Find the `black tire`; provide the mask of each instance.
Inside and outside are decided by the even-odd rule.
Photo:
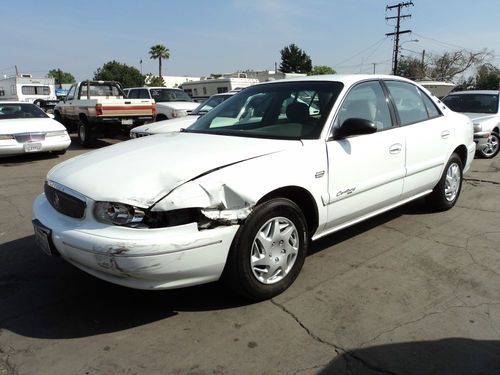
[[[438,183],[434,188],[432,193],[427,196],[427,202],[431,208],[437,211],[445,211],[451,209],[457,201],[460,195],[462,185],[463,173],[463,165],[459,156],[455,153],[453,153],[445,167],[442,176]]]
[[[223,279],[230,288],[247,298],[254,301],[269,299],[281,293],[289,287],[297,277],[304,263],[309,243],[307,224],[301,211],[295,203],[287,199],[277,198],[263,203],[255,208],[237,232],[233,240],[224,272]],[[262,258],[275,266],[282,265],[290,268],[286,271],[276,271],[284,276],[276,276],[276,280],[271,280],[269,284],[259,280],[256,271],[257,267],[252,267],[251,262],[254,246],[254,241],[258,241],[257,234],[263,230],[271,222],[275,220],[279,220],[290,228],[292,235],[287,241],[271,242],[269,239],[268,246],[272,246],[271,251],[261,254]],[[293,256],[294,251],[289,251],[293,248],[292,241],[299,248]],[[283,234],[280,227],[279,235]],[[272,259],[267,260],[267,256]]]
[[[59,111],[55,111],[54,114],[54,120],[55,120],[64,125],[64,123],[61,116]]]
[[[495,157],[498,153],[500,149],[500,138],[499,133],[493,131],[491,133],[486,146],[479,150],[477,150],[477,156],[481,158],[488,159]]]
[[[92,126],[86,122],[82,120],[80,120],[78,124],[78,139],[81,145],[86,148],[90,148],[95,147],[96,137],[95,132]]]
[[[168,118],[168,117],[162,114],[158,114],[157,116],[156,114],[155,121],[155,122],[167,120]]]

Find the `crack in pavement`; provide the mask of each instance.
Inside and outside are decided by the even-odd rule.
[[[449,306],[442,310],[426,313],[422,316],[416,319],[409,321],[397,324],[396,327],[380,332],[375,336],[369,340],[364,342],[359,345],[362,347],[373,342],[382,336],[386,334],[391,333],[395,331],[400,328],[422,321],[430,316],[442,314],[450,310],[455,309],[463,308],[464,309],[475,309],[484,306],[493,306],[500,305],[500,302],[494,302],[490,303],[483,303],[475,305],[455,305]]]
[[[351,358],[361,363],[366,367],[374,371],[385,374],[394,375],[398,375],[390,371],[383,369],[372,364],[368,362],[353,351],[349,351],[333,343],[323,339],[311,331],[297,316],[283,305],[279,303],[274,300],[270,300],[270,302],[293,319],[307,334],[310,337],[315,341],[333,348],[337,356],[344,355],[346,362]],[[349,368],[348,364],[345,365]]]
[[[500,182],[499,182],[488,180],[473,178],[463,178],[463,181],[470,182],[488,183],[496,185],[500,185]]]

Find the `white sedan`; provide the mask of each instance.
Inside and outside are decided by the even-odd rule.
[[[33,222],[38,245],[49,254],[61,256],[77,267],[97,277],[120,285],[145,289],[177,288],[224,279],[232,288],[255,301],[270,298],[286,290],[297,277],[303,265],[310,242],[425,195],[433,210],[447,210],[454,206],[460,195],[463,174],[469,169],[475,153],[471,120],[450,110],[423,88],[411,81],[393,76],[365,75],[333,75],[269,82],[247,88],[202,117],[185,131],[135,139],[82,155],[58,165],[48,173],[43,193],[33,203]]]
[[[499,153],[500,149],[500,91],[488,90],[470,90],[472,91],[455,92],[445,97],[443,101],[449,108],[457,112],[463,113],[473,121],[474,131],[474,138],[477,145],[477,153],[480,158],[493,158]]]
[[[51,152],[57,154],[64,154],[69,146],[71,142],[70,138],[64,126],[51,118],[42,110],[37,106],[33,104],[20,102],[0,102],[0,156],[10,156],[18,154],[42,152]]]

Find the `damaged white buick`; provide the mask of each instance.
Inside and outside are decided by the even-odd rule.
[[[197,120],[191,127],[180,132],[135,139],[81,155],[57,165],[47,175],[44,191],[33,203],[33,222],[37,244],[48,254],[62,257],[80,269],[109,282],[140,289],[163,289],[184,287],[223,279],[230,286],[248,298],[256,300],[271,298],[287,289],[297,277],[302,267],[311,241],[423,196],[434,210],[450,209],[459,198],[463,173],[468,170],[475,153],[472,124],[465,116],[451,111],[425,89],[411,81],[391,76],[333,75],[269,82],[247,88]]]

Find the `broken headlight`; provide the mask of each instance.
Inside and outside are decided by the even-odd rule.
[[[194,208],[180,209],[161,212],[151,211],[120,203],[112,202],[96,202],[94,209],[94,215],[97,220],[102,223],[139,228],[162,228],[182,225],[195,222],[199,223],[202,218],[199,209]]]
[[[99,222],[123,226],[133,226],[134,224],[138,224],[142,222],[145,216],[145,210],[121,203],[111,202],[96,202],[94,209],[94,216]]]

